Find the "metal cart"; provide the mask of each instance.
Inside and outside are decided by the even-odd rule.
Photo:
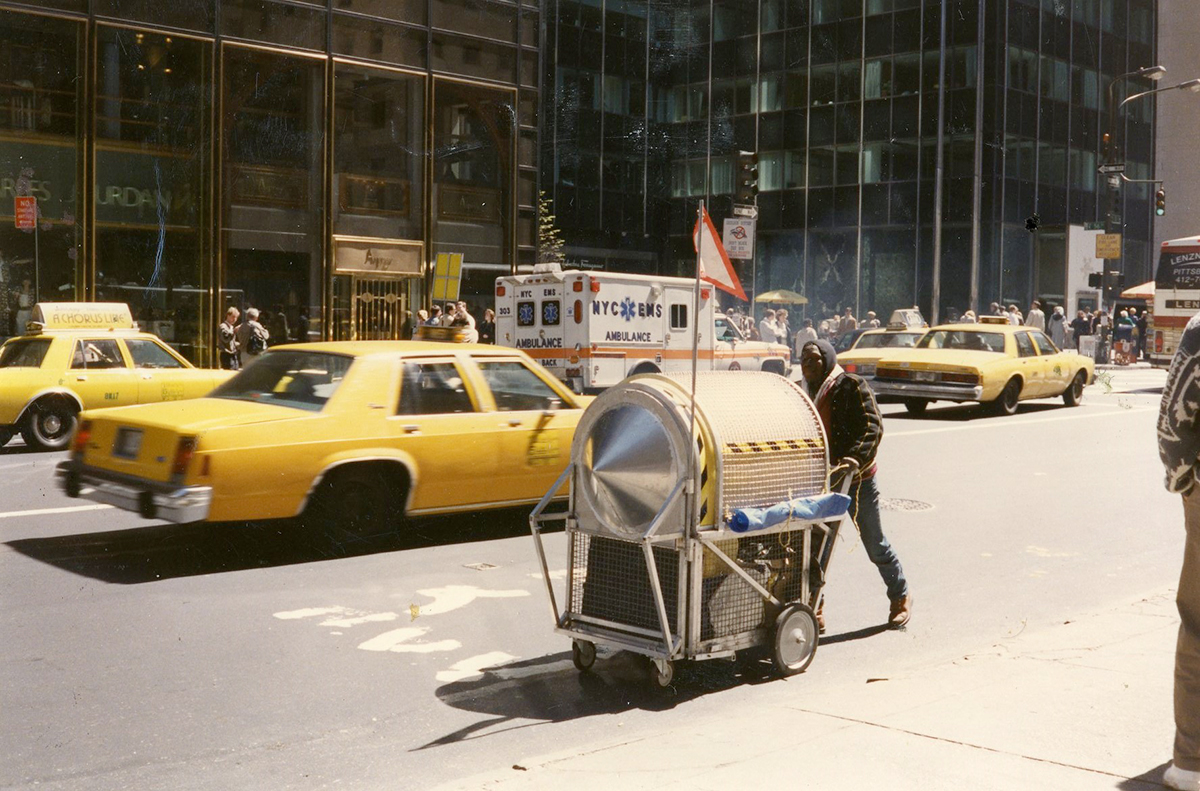
[[[597,642],[650,657],[655,681],[660,687],[672,683],[675,661],[729,657],[742,650],[769,648],[778,671],[786,676],[803,671],[812,660],[819,638],[815,612],[839,530],[845,521],[847,497],[835,498],[840,506],[818,518],[789,517],[777,525],[750,532],[735,532],[730,523],[738,509],[778,507],[783,503],[806,502],[829,492],[830,473],[824,431],[814,406],[798,385],[770,372],[701,372],[697,379],[694,416],[691,411],[690,375],[633,377],[602,393],[584,412],[573,440],[570,464],[530,515],[530,522],[557,631],[573,638],[573,658],[579,670],[588,670],[595,660]],[[563,521],[568,545],[565,608],[559,609],[541,532],[549,522]],[[546,513],[547,504],[569,483],[567,512]]]

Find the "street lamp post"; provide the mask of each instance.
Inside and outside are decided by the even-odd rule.
[[[1105,234],[1115,233],[1124,224],[1118,214],[1121,180],[1120,175],[1124,170],[1123,154],[1119,163],[1116,157],[1116,145],[1115,141],[1118,111],[1128,100],[1123,101],[1120,106],[1114,106],[1114,89],[1120,81],[1134,77],[1139,77],[1157,81],[1165,75],[1167,69],[1159,64],[1130,72],[1119,76],[1112,80],[1108,87],[1108,131],[1105,137],[1105,160],[1101,172],[1106,175],[1108,196],[1105,217]],[[1120,259],[1106,259],[1102,261],[1102,278],[1101,287],[1103,300],[1111,305],[1113,292],[1111,284],[1113,279],[1110,273],[1110,261],[1119,262],[1111,271],[1117,272]]]

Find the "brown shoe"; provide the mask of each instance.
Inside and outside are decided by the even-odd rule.
[[[911,616],[913,601],[913,595],[910,593],[899,599],[891,602],[889,617],[889,623],[891,627],[898,628],[907,624]]]
[[[826,630],[825,620],[823,616],[823,611],[824,601],[822,597],[818,603],[815,615],[819,634],[825,634]]]

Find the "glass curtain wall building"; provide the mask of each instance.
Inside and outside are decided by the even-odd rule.
[[[809,315],[850,307],[860,312],[918,305],[930,316],[933,298],[940,38],[940,1],[934,0],[548,0],[542,163],[569,260],[586,265],[681,275],[695,271],[690,237],[698,200],[704,199],[716,223],[730,214],[736,152],[758,153],[758,234],[755,260],[737,263],[744,284],[757,292],[784,287],[807,294]],[[1095,169],[1101,162],[1107,88],[1114,78],[1155,63],[1156,7],[1152,0],[947,0],[942,170],[944,195],[939,315],[1004,301],[1026,306],[1032,298],[1065,302],[1066,225],[1102,221],[1108,205]],[[1125,272],[1132,283],[1149,277],[1151,200],[1146,186],[1127,186],[1121,191]],[[1132,178],[1151,177],[1153,101],[1140,101],[1121,114],[1118,136]],[[1150,84],[1129,80],[1118,83],[1116,100]],[[1037,213],[1043,226],[1036,235],[1025,230],[1025,219]],[[974,269],[979,303],[969,304]]]
[[[438,253],[463,254],[463,295],[478,316],[491,302],[494,278],[534,259],[536,232],[540,12],[535,0],[176,0],[48,0],[0,7],[0,336],[14,331],[20,304],[33,301],[126,301],[137,319],[200,364],[215,364],[214,333],[227,306],[260,308],[273,341],[405,337],[413,314],[426,303],[431,265]],[[37,198],[37,228],[15,228],[14,196]]]

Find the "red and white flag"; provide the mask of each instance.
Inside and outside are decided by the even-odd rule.
[[[693,234],[694,248],[698,254],[700,278],[733,295],[744,301],[748,300],[719,236],[705,207],[701,207],[701,216],[697,221]]]

